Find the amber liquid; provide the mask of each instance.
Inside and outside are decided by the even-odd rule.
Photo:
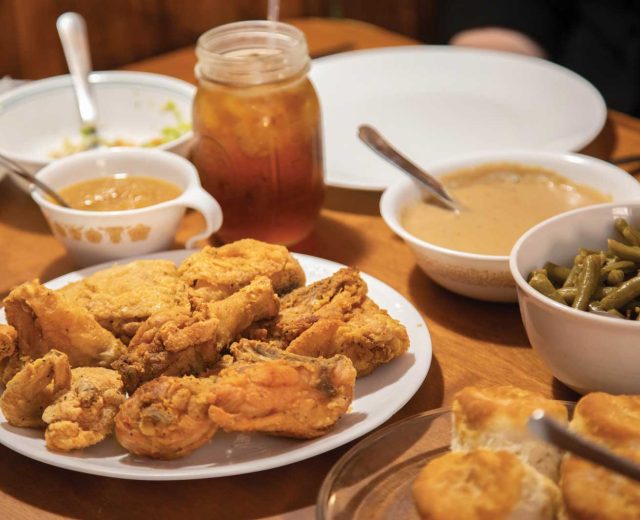
[[[203,186],[217,199],[223,210],[223,225],[217,235],[226,242],[249,237],[273,243],[288,245],[298,242],[310,233],[321,209],[324,193],[321,130],[319,103],[313,87],[304,75],[285,82],[247,87],[226,86],[201,80],[194,102],[193,121],[195,140],[192,158],[199,172]]]

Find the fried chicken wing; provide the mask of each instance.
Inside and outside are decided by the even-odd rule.
[[[121,373],[125,383],[125,387],[130,393],[142,383],[161,375],[175,375],[196,374],[209,368],[218,360],[220,351],[234,340],[249,326],[255,321],[275,316],[278,310],[278,300],[267,277],[257,277],[248,285],[225,299],[215,302],[201,305],[193,313],[175,313],[167,311],[151,316],[140,328],[130,343],[128,352],[112,366]]]
[[[71,371],[68,357],[62,352],[55,350],[51,350],[42,357],[26,364],[8,383],[0,399],[0,407],[7,421],[14,426],[37,428],[45,425],[42,419],[43,411],[60,395],[68,390],[71,384]]]
[[[68,300],[57,293],[41,285],[35,280],[16,287],[4,300],[7,320],[16,330],[18,335],[18,356],[33,359],[41,357],[54,348],[67,354],[71,366],[108,366],[124,352],[125,346],[108,331],[104,329],[86,309]]]
[[[79,367],[71,370],[71,387],[43,411],[42,419],[47,425],[45,436],[47,449],[57,451],[68,451],[84,448],[98,443],[113,432],[116,412],[125,400],[125,393],[121,377],[116,371],[100,367]]]
[[[390,317],[387,312],[379,308],[374,302],[367,298],[361,307],[356,308],[344,321],[336,319],[321,320],[317,322],[290,343],[286,350],[290,353],[315,357],[331,357],[337,354],[346,355],[353,363],[359,377],[370,373],[379,366],[392,360],[407,351],[409,344],[409,338],[405,327],[396,320]]]
[[[280,312],[276,318],[269,323],[259,324],[253,332],[258,338],[260,334],[258,330],[260,326],[266,328],[266,338],[281,340],[288,344],[320,320],[329,319],[336,319],[343,320],[362,304],[366,298],[367,289],[366,285],[359,275],[357,270],[350,268],[342,268],[333,275],[307,286],[299,288],[281,298]]]
[[[305,275],[299,263],[284,246],[274,245],[251,239],[244,239],[217,248],[207,247],[185,259],[179,268],[179,274],[189,287],[189,293],[192,304],[197,305],[222,299],[232,294],[248,284],[257,276],[266,276],[271,280],[275,292],[281,295],[305,284]]]
[[[212,381],[209,416],[213,422],[226,431],[241,432],[260,432],[299,438],[313,438],[324,434],[347,412],[353,398],[356,373],[350,360],[340,355],[327,359],[319,359],[289,354],[267,343],[243,339],[231,347],[231,351],[238,361],[220,372]]]
[[[57,291],[67,299],[88,310],[101,325],[127,344],[141,325],[150,315],[170,309],[175,312],[188,312],[190,308],[186,283],[179,277],[174,263],[167,260],[139,260],[123,265],[118,265],[98,272],[80,281],[68,285]]]
[[[121,407],[116,417],[115,434],[120,444],[134,454],[159,459],[172,459],[184,456],[192,452],[210,440],[217,430],[217,426],[208,417],[210,381],[189,376],[181,377],[169,377],[163,376],[141,386]]]

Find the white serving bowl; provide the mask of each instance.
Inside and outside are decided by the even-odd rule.
[[[53,203],[37,189],[32,190],[31,196],[40,207],[55,237],[63,243],[78,265],[82,266],[166,250],[172,246],[178,227],[187,208],[193,208],[203,215],[206,229],[186,241],[186,248],[195,247],[197,241],[207,238],[218,230],[222,223],[222,211],[216,200],[201,187],[199,175],[193,164],[183,157],[162,150],[138,148],[105,148],[81,152],[56,161],[43,168],[38,177],[52,188],[57,190],[75,183],[120,173],[153,177],[171,182],[183,191],[177,198],[142,208],[117,211],[91,211],[66,208]]]
[[[581,393],[596,391],[633,394],[640,394],[640,322],[611,318],[573,309],[551,300],[529,286],[525,278],[533,269],[541,267],[548,261],[570,266],[580,247],[599,250],[607,248],[607,238],[618,236],[614,227],[615,218],[623,217],[636,226],[640,225],[640,202],[632,203],[613,203],[582,208],[553,217],[533,227],[516,242],[510,257],[510,269],[516,283],[521,314],[530,343],[550,369],[554,376],[568,386]]]
[[[488,255],[462,252],[435,245],[415,237],[401,226],[400,216],[405,207],[422,199],[422,193],[415,182],[408,178],[393,185],[384,192],[380,202],[381,215],[389,227],[406,242],[413,252],[420,268],[437,283],[453,292],[476,299],[499,302],[517,302],[515,284],[509,270],[509,256]],[[512,151],[477,153],[427,165],[426,170],[436,177],[462,169],[497,162],[513,162],[550,169],[572,181],[595,188],[610,196],[614,202],[640,198],[640,184],[625,171],[604,161],[580,154],[545,151],[510,150]]]
[[[62,147],[65,138],[75,142],[80,140],[81,123],[70,76],[64,75],[31,82],[8,92],[0,96],[0,154],[4,155],[18,163],[31,173],[35,173],[54,160],[49,154]],[[108,140],[123,139],[136,143],[142,143],[159,136],[163,127],[175,126],[177,120],[173,114],[163,109],[168,101],[172,101],[186,122],[191,122],[192,101],[195,93],[195,86],[178,79],[156,74],[137,72],[108,71],[92,73],[90,77],[97,99],[99,118],[98,128],[100,136]],[[188,154],[193,132],[188,131],[178,138],[155,147],[182,155]],[[20,180],[19,185],[26,189],[28,184]]]

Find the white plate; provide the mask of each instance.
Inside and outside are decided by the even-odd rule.
[[[596,137],[606,121],[606,106],[600,94],[589,82],[569,70],[544,60],[497,52],[434,46],[412,46],[351,52],[314,60],[310,76],[318,92],[322,108],[326,162],[326,183],[331,186],[382,191],[403,174],[377,156],[357,139],[357,127],[364,122],[373,125],[411,159],[427,168],[431,162],[464,153],[511,148],[522,148],[567,151],[579,150]]]
[[[259,435],[217,433],[211,442],[185,458],[173,461],[158,461],[132,456],[112,438],[80,452],[67,455],[50,452],[45,447],[42,431],[9,426],[0,412],[0,443],[13,450],[33,459],[56,466],[81,472],[104,476],[140,480],[184,480],[227,476],[255,472],[290,464],[323,453],[347,443],[369,432],[387,420],[411,398],[422,384],[430,367],[432,353],[430,336],[427,327],[417,310],[400,294],[382,282],[363,273],[362,277],[368,285],[370,297],[406,326],[410,339],[409,352],[390,363],[377,369],[374,373],[357,381],[355,396],[350,412],[343,416],[331,432],[318,439],[303,441]],[[310,256],[297,254],[296,258],[300,261],[310,283],[333,274],[342,264]],[[71,282],[79,280],[112,264],[103,264],[65,275],[45,284],[50,288],[57,289]],[[162,258],[179,262],[193,252],[182,250],[159,253],[138,258]],[[4,310],[0,310],[0,322],[5,322]]]

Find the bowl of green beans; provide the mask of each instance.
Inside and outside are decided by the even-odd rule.
[[[524,325],[531,344],[548,366],[555,377],[580,393],[599,391],[611,393],[640,393],[640,202],[605,204],[578,209],[549,219],[532,228],[517,241],[510,255],[510,270],[516,284],[520,309]]]

